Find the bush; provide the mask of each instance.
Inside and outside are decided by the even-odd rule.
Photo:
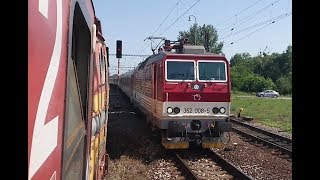
[[[280,94],[291,94],[292,92],[292,78],[288,76],[286,76],[279,78],[276,82],[277,88]]]

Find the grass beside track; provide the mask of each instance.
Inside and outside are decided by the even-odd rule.
[[[241,116],[246,116],[253,117],[255,121],[268,126],[278,128],[283,131],[290,133],[292,133],[292,99],[270,98],[259,98],[254,96],[248,97],[239,96],[238,94],[233,94],[231,102],[231,113],[235,115],[238,113],[240,108],[243,108],[243,111],[241,112]]]

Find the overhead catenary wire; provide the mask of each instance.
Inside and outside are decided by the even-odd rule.
[[[247,10],[248,9],[261,1],[263,0],[259,0],[257,1],[243,10],[240,12],[234,15],[226,20],[223,20],[225,21],[221,23],[216,26],[216,28],[222,25],[223,24],[224,24],[229,21],[235,17],[236,17],[240,14]]]
[[[155,36],[154,35],[159,29],[166,20],[170,15],[172,12],[174,10],[181,0],[178,0],[178,1],[171,10],[161,23],[159,25],[155,31],[153,32],[151,36]],[[151,45],[146,43],[146,41],[142,46],[142,47],[138,52],[137,54],[139,54],[144,51],[144,50],[150,46]],[[131,59],[133,60],[136,58]],[[145,45],[147,44],[147,46]]]
[[[153,36],[158,30],[169,16],[179,3],[181,0],[179,0],[175,5],[164,19],[160,24],[156,30],[155,30],[151,36]]]
[[[188,9],[180,16],[169,26],[161,33],[157,36],[160,36],[165,32],[171,27],[182,17],[197,4],[200,0],[198,0],[190,7],[188,8],[190,9]],[[146,46],[140,50],[138,54],[139,54],[145,50],[146,48],[150,46],[150,44]],[[177,6],[180,1],[181,0],[179,0],[178,3],[176,3]],[[168,16],[164,19],[166,20]],[[169,15],[171,13],[170,11]],[[155,33],[157,31],[156,29]],[[163,24],[162,22],[161,24]]]
[[[161,33],[157,36],[160,36],[170,28],[182,17],[191,9],[201,0],[197,0],[194,4],[181,15],[169,26]]]
[[[267,24],[264,26],[246,35],[240,38],[235,41],[234,41],[224,47],[227,47],[234,44],[239,41],[257,32],[257,31],[261,31],[259,30],[263,29],[268,26],[275,23],[277,21],[272,21],[271,23]],[[286,17],[289,17],[287,16],[284,17],[280,19],[282,19]],[[293,14],[291,13],[293,12],[289,13],[289,14]]]
[[[233,33],[223,36],[220,38],[218,39],[221,40],[226,39],[230,37],[245,31],[247,31],[259,26],[263,25],[272,21],[275,21],[279,19],[286,18],[284,17],[288,16],[292,14],[292,10],[291,12],[282,14],[278,16],[267,20],[262,22],[260,22],[249,27],[244,28],[234,33]]]
[[[144,51],[144,50],[150,46],[150,44],[145,43],[143,47],[142,45],[142,47],[138,53],[136,54],[139,54]],[[133,59],[135,59],[134,57]]]
[[[259,14],[268,8],[272,6],[279,1],[281,0],[277,0],[268,5],[249,15],[239,21],[239,23],[237,23],[238,28],[241,24],[242,24],[246,22],[252,18]],[[225,29],[227,29],[235,25],[233,24],[230,25],[226,27],[221,30],[222,32]],[[233,28],[231,29],[229,30],[232,31],[235,29]],[[221,36],[225,35],[227,32],[222,35]]]

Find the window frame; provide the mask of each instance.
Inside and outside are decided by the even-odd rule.
[[[198,60],[197,63],[197,73],[196,71],[197,80],[200,82],[228,82],[228,76],[227,67],[227,63],[225,61],[221,60]],[[202,62],[208,62],[212,63],[219,62],[223,62],[225,66],[224,65],[226,80],[200,80],[200,76],[199,78],[200,74],[199,63],[201,63]]]
[[[196,80],[197,73],[196,70],[196,61],[194,60],[190,60],[174,59],[167,59],[165,62],[165,80],[168,82],[182,82],[180,81],[187,82],[195,82]],[[184,79],[179,80],[175,80],[167,79],[167,62],[169,61],[178,62],[176,61],[183,62],[193,62],[194,66],[194,80],[182,80]]]

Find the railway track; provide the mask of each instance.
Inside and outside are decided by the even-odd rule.
[[[172,151],[172,155],[175,157],[178,168],[179,167],[180,171],[184,173],[184,176],[188,179],[194,179],[199,180],[206,179],[210,180],[211,179],[222,179],[249,180],[254,178],[247,175],[219,155],[212,151],[208,149],[195,150],[194,148],[189,150],[181,150]]]
[[[235,132],[244,136],[248,138],[250,138],[267,145],[268,146],[275,148],[279,150],[283,153],[290,156],[291,159],[292,155],[292,139],[273,133],[256,127],[240,121],[239,120],[235,118],[231,118],[230,120],[232,123],[232,127]]]

